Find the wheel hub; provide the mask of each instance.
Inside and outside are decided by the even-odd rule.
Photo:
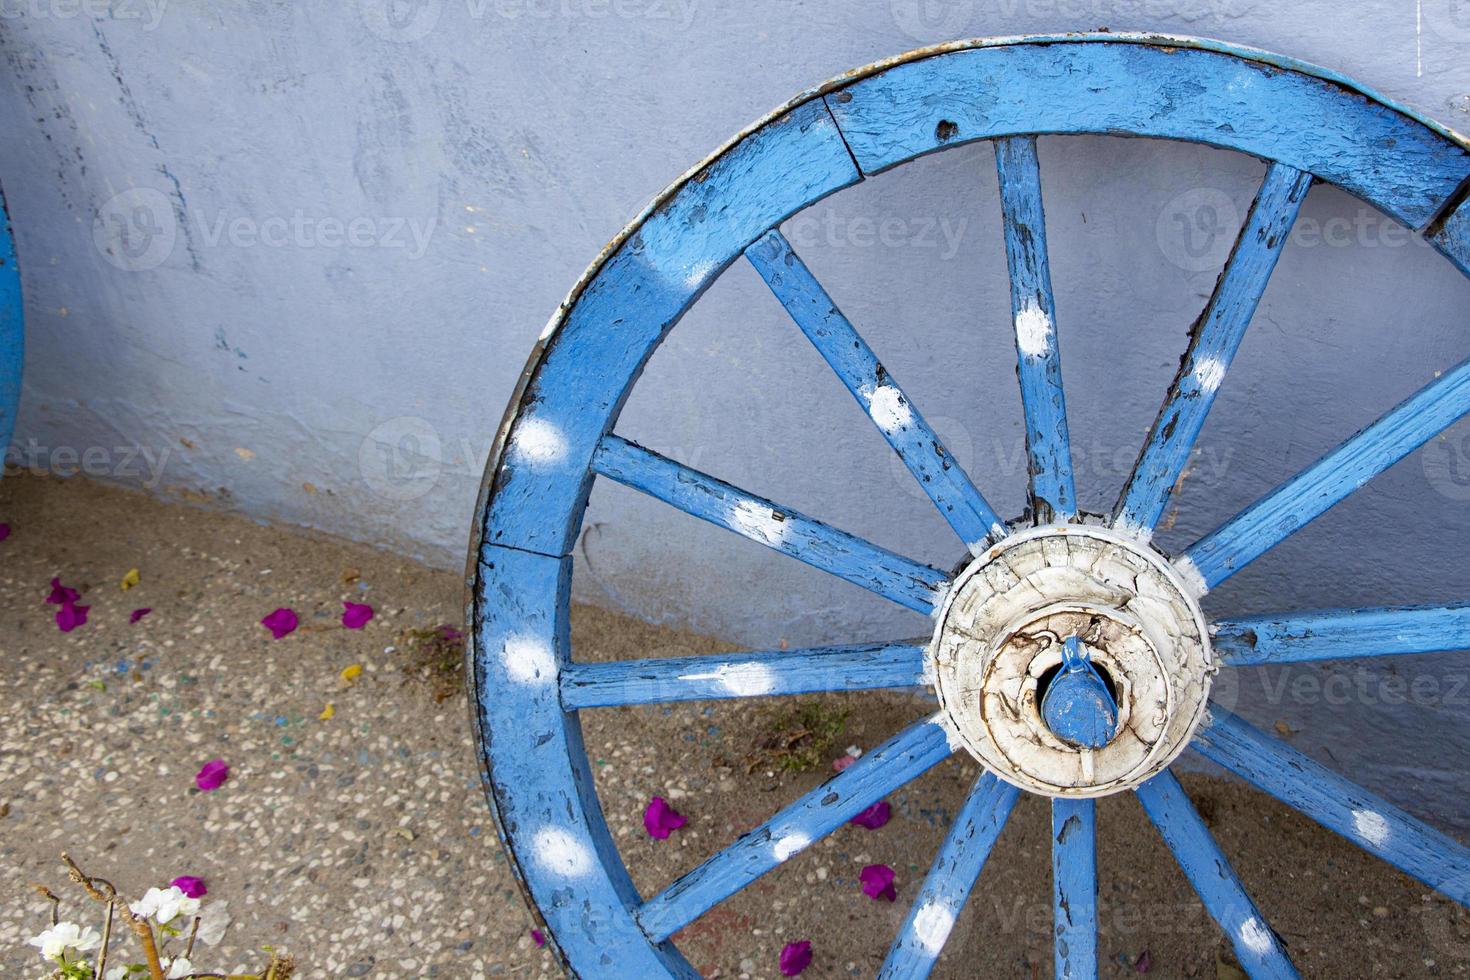
[[[1006,539],[972,562],[954,581],[942,609],[930,651],[939,702],[956,741],[999,777],[1026,790],[1051,796],[1096,797],[1132,788],[1166,767],[1184,750],[1203,715],[1214,670],[1206,625],[1196,600],[1165,558],[1147,545],[1100,526],[1062,525],[1037,528]],[[1067,639],[1078,641],[1116,706],[1115,730],[1095,748],[1057,734],[1058,698],[1041,707],[1063,672]]]

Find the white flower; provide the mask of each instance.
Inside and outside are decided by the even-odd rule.
[[[199,911],[200,900],[185,896],[181,889],[171,885],[168,889],[150,888],[140,901],[130,904],[129,908],[136,915],[147,918],[151,916],[161,924],[167,924],[180,915],[191,917]]]
[[[194,972],[192,965],[188,959],[180,957],[172,962],[166,976],[168,980],[176,980],[179,978],[185,977]]]
[[[60,922],[49,929],[30,939],[28,943],[39,948],[42,956],[48,959],[61,959],[70,948],[81,952],[89,951],[100,945],[100,936],[94,928],[89,926],[84,929],[72,922]]]
[[[231,921],[227,911],[229,901],[216,901],[202,911],[197,939],[207,945],[212,946],[218,945],[222,940],[225,932]]]
[[[126,980],[129,972],[128,966],[116,966],[108,970],[107,969],[104,980]]]
[[[167,894],[165,890],[157,888],[150,888],[140,900],[129,904],[130,911],[135,915],[145,918],[152,916],[158,911],[160,904]]]

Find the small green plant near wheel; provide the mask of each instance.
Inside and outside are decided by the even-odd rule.
[[[464,692],[463,680],[464,660],[464,635],[462,631],[446,623],[430,628],[409,628],[400,633],[398,645],[409,654],[409,661],[403,668],[406,673],[427,678],[431,683],[436,702],[442,702]]]
[[[87,874],[65,853],[61,854],[71,881],[104,910],[101,930],[61,918],[61,898],[42,885],[35,886],[50,904],[50,927],[28,941],[49,964],[48,980],[202,980],[289,980],[295,968],[291,958],[266,946],[263,951],[270,958],[259,973],[233,974],[197,969],[192,960],[197,944],[217,945],[229,924],[226,902],[212,902],[207,909],[199,899],[186,895],[180,887],[152,888],[138,901],[128,902],[108,880]],[[109,956],[125,957],[127,944],[118,926],[134,937],[136,961],[108,965]]]
[[[807,700],[774,715],[753,752],[746,757],[747,772],[753,772],[761,768],[787,772],[800,772],[824,767],[833,753],[833,747],[844,732],[849,714],[848,709],[832,705],[822,700]]]

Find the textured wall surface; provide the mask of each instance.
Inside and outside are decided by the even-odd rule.
[[[1284,4],[1234,0],[905,0],[842,5],[791,0],[353,0],[339,4],[178,0],[29,0],[1,5],[0,173],[15,226],[28,314],[27,377],[11,463],[110,479],[369,541],[450,565],[460,563],[481,468],[523,360],[548,316],[597,250],[664,185],[738,129],[801,89],[856,65],[947,37],[1108,28],[1208,35],[1279,51],[1339,70],[1462,131],[1470,126],[1470,4],[1448,0]],[[1391,221],[1341,191],[1315,188],[1213,412],[1160,543],[1184,546],[1469,352],[1470,282]],[[1265,168],[1259,161],[1211,149],[1134,140],[1042,138],[1040,145],[1064,374],[1083,507],[1112,505]],[[787,235],[1000,511],[1015,514],[1024,499],[1025,467],[993,156],[986,144],[930,156],[832,197],[787,223]],[[634,392],[619,431],[666,454],[911,555],[947,566],[961,556],[953,536],[749,266],[736,264],[673,333]],[[759,645],[924,634],[928,624],[850,587],[614,486],[597,488],[578,555],[577,593],[587,600]],[[1460,424],[1208,598],[1212,612],[1445,600],[1469,595],[1470,422]],[[1241,672],[1239,708],[1259,722],[1289,725],[1296,744],[1443,822],[1470,825],[1454,794],[1466,790],[1470,670],[1456,657]],[[1393,676],[1419,681],[1419,693],[1399,698]]]

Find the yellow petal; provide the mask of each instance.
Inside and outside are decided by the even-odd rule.
[[[354,664],[345,668],[341,672],[341,677],[346,681],[351,682],[361,674],[363,669],[360,664]]]
[[[319,715],[319,720],[326,721],[331,719],[335,713],[335,709],[333,703],[327,703],[323,710]]]
[[[138,568],[133,568],[128,571],[121,580],[120,586],[123,591],[126,591],[140,583],[140,574]]]

